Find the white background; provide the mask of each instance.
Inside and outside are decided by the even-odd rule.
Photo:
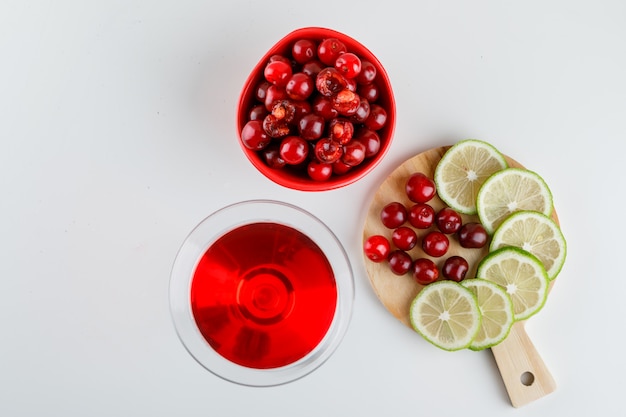
[[[375,415],[488,416],[621,415],[626,365],[623,331],[626,314],[624,263],[624,125],[626,118],[626,3],[620,0],[586,1],[283,1],[40,1],[2,0],[0,8],[0,416],[318,416]],[[484,139],[543,176],[551,187],[569,248],[568,259],[543,311],[528,322],[527,330],[558,383],[556,392],[517,410],[511,406],[490,352],[445,352],[434,348],[391,316],[379,302],[369,285],[360,250],[363,215],[376,188],[397,165],[421,151],[469,137]],[[274,388],[249,388],[225,382],[198,365],[179,342],[170,318],[168,302],[169,273],[178,248],[190,230],[208,214],[228,204],[255,198],[275,199],[300,206],[322,219],[344,244],[355,270],[356,294],[352,323],[339,349],[321,368],[297,382]],[[301,193],[272,184],[247,162],[236,140],[235,107],[244,79],[266,50],[291,30],[307,26],[324,26],[344,32],[369,47],[386,67],[395,91],[398,112],[395,139],[386,159],[366,179],[342,189],[323,193]]]

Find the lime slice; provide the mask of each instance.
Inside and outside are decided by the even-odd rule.
[[[454,281],[438,281],[424,287],[412,302],[410,309],[410,318],[412,327],[428,341],[439,348],[450,351],[460,350],[469,346],[480,327],[481,317],[476,298],[471,291]]]
[[[447,150],[435,168],[434,179],[439,197],[450,207],[464,214],[476,214],[476,199],[478,191],[485,180],[494,173],[507,167],[506,161],[502,154],[491,145],[483,141],[472,139],[467,139],[457,143]]]
[[[488,233],[492,234],[504,219],[514,212],[525,210],[536,211],[548,215],[552,212],[552,195],[545,181],[536,173],[525,169],[517,168],[507,168],[494,174],[486,180],[478,192],[476,204],[479,218]]]
[[[494,233],[490,247],[491,251],[507,246],[519,247],[535,255],[543,264],[551,280],[557,276],[565,262],[566,252],[566,242],[560,228],[552,218],[537,212],[529,211],[521,211],[513,214],[503,221]]]
[[[469,347],[472,350],[482,350],[491,347],[500,343],[507,337],[514,322],[514,312],[511,298],[503,288],[491,281],[477,278],[460,281],[462,285],[474,293],[477,298],[478,304],[482,316],[481,327]]]
[[[524,320],[536,313],[543,307],[547,297],[549,280],[547,273],[541,262],[532,254],[516,247],[504,247],[488,254],[478,265],[476,277],[491,281],[501,286],[509,295],[513,303],[514,315],[515,320]]]

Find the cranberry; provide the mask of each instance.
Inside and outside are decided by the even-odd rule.
[[[355,139],[359,141],[365,145],[365,157],[369,158],[377,154],[380,149],[381,143],[380,137],[376,132],[366,128],[359,129],[359,130]]]
[[[422,243],[422,248],[426,254],[435,257],[440,257],[444,255],[448,250],[449,246],[449,240],[446,235],[438,231],[431,231],[423,238]]]
[[[292,49],[292,56],[295,61],[299,64],[304,64],[316,58],[317,54],[317,44],[313,41],[309,39],[299,39],[293,44]]]
[[[343,154],[341,160],[346,164],[354,167],[360,164],[365,158],[365,153],[366,149],[364,144],[356,140],[352,140],[347,144],[343,146]]]
[[[346,116],[350,116],[355,114],[359,107],[360,103],[360,97],[354,92],[348,89],[344,89],[332,95],[331,99],[333,107],[337,110],[339,114]],[[364,123],[367,125],[367,121],[371,116],[371,111],[370,114]]]
[[[310,178],[316,181],[325,181],[329,179],[333,173],[332,166],[328,164],[323,163],[316,161],[310,161],[307,167],[307,171]]]
[[[312,107],[313,112],[320,115],[326,120],[330,120],[339,116],[338,111],[334,108],[330,97],[328,97],[321,95],[316,95],[313,100]]]
[[[329,97],[338,92],[345,89],[347,84],[345,79],[342,74],[333,67],[326,67],[319,72],[316,77],[316,81],[315,85],[320,94]]]
[[[279,169],[284,167],[287,164],[281,156],[278,144],[271,144],[264,149],[263,148],[262,154],[264,159],[268,166]]]
[[[419,172],[412,174],[408,179],[405,188],[408,198],[412,201],[418,203],[425,203],[431,200],[436,193],[436,187],[434,181],[423,173]]]
[[[412,269],[413,278],[421,285],[426,285],[430,284],[434,282],[438,279],[439,275],[439,271],[437,267],[433,261],[427,258],[418,258],[413,262]]]
[[[285,86],[289,78],[292,74],[292,69],[290,64],[285,62],[282,60],[273,60],[268,63],[265,67],[264,72],[265,79],[274,85],[279,86]]]
[[[461,227],[458,232],[458,237],[460,245],[465,248],[481,248],[485,246],[488,239],[488,235],[484,227],[480,223],[472,222],[468,222]]]
[[[445,207],[436,214],[435,219],[435,223],[441,232],[448,234],[456,233],[460,228],[462,224],[462,219],[459,213],[449,207]]]
[[[374,262],[381,262],[386,261],[388,257],[391,249],[390,244],[386,237],[379,235],[374,235],[367,238],[364,243],[363,247],[365,256],[369,259]]]
[[[377,72],[376,68],[372,62],[366,60],[362,60],[361,65],[361,70],[357,77],[357,81],[359,84],[366,85],[372,83],[376,77]]]
[[[328,138],[322,138],[316,142],[314,149],[315,156],[319,162],[324,163],[330,164],[335,162],[339,160],[343,154],[343,148],[340,144],[333,140]]]
[[[355,54],[350,52],[346,52],[338,56],[334,64],[335,68],[347,78],[352,79],[358,76],[361,70],[362,64],[361,59]]]
[[[267,135],[263,127],[263,122],[256,120],[252,121],[248,121],[244,126],[241,133],[242,142],[246,148],[253,150],[260,150],[264,148],[270,143],[271,137]]]
[[[407,273],[411,268],[413,262],[411,256],[406,252],[402,250],[395,250],[390,253],[388,257],[388,261],[390,269],[394,274],[399,275],[403,275]]]
[[[381,221],[384,226],[390,229],[395,229],[399,227],[406,222],[407,218],[407,211],[405,207],[402,203],[396,201],[389,203],[382,208],[380,215]]]
[[[285,91],[289,97],[295,100],[304,100],[308,98],[313,92],[315,88],[313,80],[310,76],[302,72],[300,72],[292,75],[288,80],[285,87]]]
[[[296,165],[301,163],[305,161],[308,155],[309,148],[307,142],[303,139],[297,136],[287,136],[281,141],[280,148],[280,154],[287,164]]]
[[[393,231],[392,236],[392,241],[395,245],[398,248],[405,251],[409,251],[416,246],[418,240],[417,235],[413,229],[405,226],[401,226]]]
[[[343,145],[348,143],[352,139],[354,132],[354,125],[348,120],[344,118],[333,118],[335,119],[330,120],[328,125],[329,133],[330,138],[334,140]]]
[[[452,280],[458,282],[462,281],[465,277],[468,271],[469,267],[468,263],[463,257],[459,256],[450,256],[444,263],[442,270],[442,275],[447,279]]]
[[[303,139],[310,140],[318,139],[322,136],[324,129],[324,119],[320,116],[316,114],[312,113],[304,116],[299,120],[298,125],[298,130],[300,135]]]
[[[419,229],[428,229],[433,225],[435,213],[434,209],[429,205],[425,203],[417,203],[410,207],[408,211],[408,220],[411,225]]]
[[[338,39],[334,38],[327,38],[322,40],[318,46],[317,54],[320,61],[327,65],[333,65],[339,55],[346,52],[347,48],[345,44]]]
[[[272,138],[280,138],[285,136],[290,133],[290,128],[286,120],[277,118],[272,114],[268,114],[263,121],[263,128],[267,135]]]
[[[368,118],[364,121],[365,126],[373,130],[379,130],[386,125],[387,118],[387,114],[384,108],[378,104],[372,103],[370,106],[370,112]]]

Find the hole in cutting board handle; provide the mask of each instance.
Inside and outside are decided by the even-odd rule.
[[[535,378],[533,373],[529,371],[523,373],[522,374],[520,378],[521,383],[525,386],[531,386],[534,382]]]

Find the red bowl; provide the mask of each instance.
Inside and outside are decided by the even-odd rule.
[[[237,128],[239,136],[239,142],[244,153],[257,170],[276,183],[292,189],[304,191],[322,191],[340,188],[359,180],[372,170],[382,159],[390,147],[395,127],[395,118],[396,112],[395,101],[389,77],[379,60],[363,45],[345,34],[329,29],[317,27],[309,27],[295,30],[287,35],[268,50],[251,72],[246,81],[240,95],[237,110]],[[382,106],[387,112],[387,121],[384,127],[377,131],[381,141],[379,151],[374,156],[367,158],[360,164],[350,169],[347,173],[339,175],[334,174],[327,181],[317,181],[310,178],[305,170],[288,167],[279,169],[268,166],[259,152],[245,147],[241,139],[241,133],[244,126],[247,122],[250,109],[255,102],[255,89],[262,80],[265,66],[271,56],[277,54],[290,56],[291,47],[296,40],[304,38],[319,42],[324,39],[332,37],[337,38],[345,44],[349,52],[353,52],[360,57],[373,63],[377,70],[377,75],[374,81],[379,89],[379,96],[376,103]]]

